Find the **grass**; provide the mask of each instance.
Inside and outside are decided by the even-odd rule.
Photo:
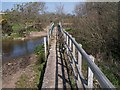
[[[35,70],[36,75],[35,76],[34,83],[36,87],[36,88],[40,88],[38,86],[40,81],[39,81],[42,73],[41,70],[42,68],[43,70],[43,65],[45,64],[36,65],[36,63],[33,67],[34,72]]]
[[[111,68],[104,64],[99,66],[101,67],[100,68],[105,75],[111,82],[114,86],[115,84],[115,87],[120,88],[120,82],[119,78],[116,77],[115,74],[117,72],[115,67],[113,67]]]
[[[38,61],[37,61],[36,65],[39,65],[39,73],[40,71],[39,81],[38,88],[40,89],[42,87],[42,83],[44,75],[46,63],[45,58],[44,49],[44,45],[42,44],[43,45],[38,45],[35,49],[35,53],[38,57]]]
[[[12,39],[13,38],[16,38],[21,37],[18,33],[15,33],[11,34]]]
[[[9,36],[5,36],[1,39],[4,40],[8,40],[21,37],[18,33],[13,33]]]
[[[27,75],[26,74],[22,74],[18,81],[16,83],[16,87],[19,88],[27,88],[28,87],[28,83],[29,79]]]
[[[70,77],[71,85],[72,89],[76,88],[76,84],[74,78],[74,76],[72,74]]]
[[[6,39],[12,39],[22,37],[26,36],[24,35],[30,33],[28,32],[37,31],[42,31],[40,28],[40,30],[32,27],[28,27],[26,30],[25,25],[26,24],[20,24],[22,23],[14,24],[16,23],[12,24],[13,33],[12,31],[10,36],[5,36],[3,37],[4,41]],[[24,32],[24,33],[23,34],[23,32]]]
[[[14,33],[15,31],[17,33],[20,29],[25,28],[25,25],[23,24],[13,24],[12,28]]]
[[[1,40],[9,40],[13,39],[13,38],[9,36],[5,36],[1,38],[3,39]]]
[[[8,39],[12,39],[17,38],[22,36],[19,34],[19,30],[20,30],[26,26],[23,24],[12,24],[12,27],[13,31],[10,36],[4,36],[3,38],[4,40]]]
[[[37,29],[32,27],[26,30],[30,32],[33,31],[40,31]]]
[[[42,84],[43,77],[45,68],[45,64],[46,64],[44,57],[44,53],[43,49],[44,51],[43,45],[40,45],[35,48],[35,53],[37,56],[37,60],[35,64],[34,62],[34,64],[29,67],[31,67],[33,72],[32,71],[30,75],[29,75],[26,73],[22,74],[19,79],[16,83],[16,88],[35,88],[40,89]]]
[[[31,73],[29,76],[27,73],[22,74],[19,79],[16,83],[16,88],[38,88],[36,89],[40,88],[38,87],[40,83],[39,79],[40,81],[40,77],[42,77],[42,71],[44,67],[45,63],[43,63],[39,65],[38,64],[34,64],[32,67],[32,69],[34,73],[35,74]],[[32,80],[32,78],[33,78],[33,79]]]
[[[66,28],[66,31],[70,33],[74,31],[70,28]]]
[[[34,64],[34,65],[31,66],[33,71],[29,76],[28,73],[25,73],[21,75],[19,79],[16,83],[16,88],[38,88],[39,80],[41,73],[39,69],[40,68],[42,67],[39,65]],[[34,72],[34,73],[33,74],[33,72]]]
[[[44,47],[43,43],[42,45],[38,45],[35,49],[34,51],[38,58],[37,64],[41,64],[41,63],[45,62]]]
[[[82,63],[82,71],[83,75],[85,78],[86,80],[87,76],[87,73],[88,67],[87,63],[83,58]]]

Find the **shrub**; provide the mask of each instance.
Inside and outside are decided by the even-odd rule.
[[[2,19],[2,33],[4,34],[8,34],[10,36],[13,30],[11,25],[7,22],[8,21],[4,19],[3,21]]]
[[[38,61],[37,63],[43,63],[45,60],[44,49],[44,45],[42,44],[43,45],[38,45],[35,49],[34,51],[36,55],[37,55],[39,60]]]

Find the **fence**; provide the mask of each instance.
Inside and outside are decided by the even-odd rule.
[[[54,23],[51,23],[49,30],[47,34],[47,37],[44,37],[44,45],[45,57],[45,61],[47,59],[47,55],[49,53],[46,51],[49,51],[50,40],[54,27]]]
[[[65,47],[67,51],[66,52],[67,55],[70,63],[70,65],[74,74],[75,79],[77,87],[79,88],[83,87],[84,88],[94,88],[93,85],[93,76],[95,76],[99,83],[102,88],[104,88],[115,89],[115,88],[112,84],[102,72],[99,68],[94,62],[94,58],[95,59],[92,55],[88,55],[82,47],[82,45],[77,43],[75,40],[76,39],[71,36],[73,35],[71,35],[67,32],[64,30],[63,29],[61,23],[59,23],[60,27],[60,29],[64,37],[64,47]],[[84,75],[83,77],[82,68],[82,62],[84,59],[87,63],[88,70],[87,73],[88,71],[87,75],[87,79],[86,81]],[[47,56],[46,53],[47,52],[46,47],[46,36],[44,39],[45,54],[45,58]],[[51,36],[52,33],[47,33],[49,34],[47,35],[48,43],[48,47],[49,45],[49,44]],[[52,30],[54,26],[51,26],[50,31],[51,32],[51,30]],[[72,59],[69,57],[70,55],[72,58]],[[76,53],[77,51],[77,55]]]
[[[61,23],[59,23],[61,30],[64,36],[65,41],[63,42],[65,42],[65,46],[67,50],[67,56],[71,55],[72,57],[72,63],[71,63],[70,63],[73,70],[73,71],[76,81],[78,88],[82,87],[81,86],[81,83],[83,87],[86,88],[93,88],[93,75],[94,75],[100,84],[101,87],[103,88],[107,88],[111,89],[115,88],[112,84],[102,72],[99,68],[94,62],[94,57],[92,55],[88,55],[82,47],[82,45],[77,43],[75,40],[76,39],[71,36],[73,35],[71,35],[67,32],[64,30],[63,29]],[[86,81],[82,73],[82,58],[84,58],[83,61],[84,59],[87,63],[88,67],[88,72],[87,79]],[[71,62],[70,57],[69,60]],[[77,55],[76,54],[75,52],[77,52]],[[75,57],[77,56],[77,58]],[[77,73],[76,71],[77,69]],[[75,51],[76,50],[78,51]]]

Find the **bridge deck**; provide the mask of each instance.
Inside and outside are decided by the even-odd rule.
[[[54,28],[54,31],[55,31],[52,36],[51,33],[48,34],[53,37],[49,39],[49,35],[48,38],[48,42],[49,40],[50,42],[50,44],[48,43],[50,45],[51,45],[50,48],[50,53],[48,57],[46,68],[44,76],[42,88],[72,88],[70,89],[77,88],[81,88],[81,89],[97,87],[110,88],[115,88],[105,75],[102,72],[99,68],[94,62],[94,57],[90,55],[88,55],[82,47],[82,45],[76,42],[75,38],[72,37],[69,33],[64,30],[63,29],[61,23],[59,23],[58,28],[58,30],[57,31],[57,27],[53,28],[55,27],[54,26],[54,22],[51,26],[50,31],[50,33],[53,29]],[[81,62],[84,60],[87,64],[86,68],[87,74],[87,78],[84,77],[82,71],[82,66],[85,64]],[[97,84],[92,80],[96,80],[92,76],[94,75],[99,83]],[[56,33],[59,30],[58,36],[57,37]],[[45,48],[46,47],[46,43],[45,42],[44,46],[45,44]],[[44,41],[46,40],[45,38]],[[46,48],[45,51],[46,53]]]
[[[70,86],[67,72],[67,68],[66,68],[64,56],[60,48],[59,49],[59,44],[56,39],[56,34],[57,28],[55,28],[55,32],[53,34],[51,42],[50,53],[48,57],[47,62],[46,68],[44,76],[42,88],[70,88]]]

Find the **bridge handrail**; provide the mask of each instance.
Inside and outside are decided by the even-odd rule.
[[[68,37],[72,42],[75,46],[76,48],[81,54],[88,64],[88,65],[97,79],[102,87],[105,88],[111,88],[111,89],[115,88],[113,85],[103,73],[99,68],[91,59],[89,56],[82,47],[80,47],[78,43],[70,36],[72,35],[67,34],[69,33],[64,30],[63,29],[61,23],[59,23],[60,26],[63,33],[64,34],[67,36],[68,36]]]

